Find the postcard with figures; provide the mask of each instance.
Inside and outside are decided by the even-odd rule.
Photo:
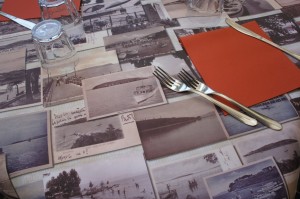
[[[54,162],[58,163],[71,160],[106,152],[121,149],[132,146],[138,145],[140,144],[140,140],[133,114],[132,112],[122,114],[95,120],[89,121],[86,120],[85,108],[78,108],[68,112],[58,113],[53,113],[52,121],[53,129],[52,138]]]
[[[163,93],[162,88],[158,80],[152,75],[154,68],[150,66],[130,71],[121,72],[87,79],[83,80],[83,87],[84,99],[87,110],[87,116],[88,120],[109,116],[149,107],[155,106],[167,103],[166,99]]]
[[[44,190],[46,198],[50,198],[54,196],[64,198],[62,197],[79,198],[126,198],[132,198],[155,199],[155,195],[143,155],[142,149],[139,146],[130,148],[96,156],[86,159],[87,158],[78,160],[75,163],[58,170],[52,170],[43,174],[43,180]],[[57,186],[57,182],[60,182],[64,180],[65,183],[61,186]]]
[[[79,59],[79,63],[75,67],[75,69],[68,72],[64,74],[60,69],[54,70],[48,70],[50,71],[43,70],[43,105],[46,107],[60,104],[83,99],[82,86],[82,80],[89,78],[117,72],[121,70],[115,51],[104,51],[103,48],[97,48],[78,52]]]
[[[232,145],[229,145],[212,151],[208,151],[203,154],[195,155],[188,157],[178,157],[167,160],[157,160],[152,163],[150,161],[149,165],[150,171],[153,177],[154,186],[156,189],[157,194],[157,198],[165,198],[169,195],[169,198],[178,198],[182,199],[187,198],[209,198],[208,192],[204,182],[204,177],[208,176],[241,166],[241,163]]]
[[[285,182],[273,158],[267,158],[254,163],[248,164],[236,169],[218,174],[211,176],[205,178],[206,185],[208,189],[209,193],[211,199],[216,198],[270,198],[284,198],[288,199],[289,197],[286,187]]]
[[[53,166],[52,159],[51,139],[50,132],[50,111],[41,111],[43,112],[38,112],[26,114],[21,114],[16,116],[4,118],[0,118],[0,124],[1,128],[0,133],[1,140],[0,141],[0,148],[4,154],[9,154],[7,157],[7,170],[11,177],[13,177],[27,173],[51,167]]]

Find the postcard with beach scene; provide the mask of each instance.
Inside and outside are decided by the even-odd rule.
[[[57,197],[74,199],[78,198],[85,199],[92,199],[90,198],[99,199],[117,199],[121,198],[134,199],[155,199],[154,191],[151,182],[143,155],[142,149],[139,147],[134,147],[123,150],[117,151],[99,156],[95,156],[87,160],[81,159],[78,164],[74,164],[70,167],[66,167],[63,169],[44,173],[43,178],[44,190],[46,198]],[[61,181],[60,185],[56,184]]]
[[[79,158],[121,149],[141,144],[133,113],[131,112],[95,120],[87,121],[85,112],[85,108],[78,108],[68,112],[58,113],[53,113],[52,121],[53,127],[52,139],[54,162],[58,163]]]
[[[47,168],[53,166],[52,161],[51,139],[50,136],[50,113],[46,111],[27,114],[21,114],[16,116],[4,118],[0,118],[0,124],[1,128],[0,133],[1,140],[0,141],[0,149],[7,157],[7,170],[11,177],[13,177],[27,173]]]
[[[226,198],[276,198],[287,199],[289,198],[285,184],[285,182],[273,158],[267,158],[254,163],[248,164],[236,169],[226,172],[205,178],[206,183],[209,193],[211,199]]]
[[[87,108],[87,116],[88,120],[104,117],[150,107],[167,103],[166,99],[163,93],[160,83],[153,75],[154,68],[150,66],[131,71],[121,72],[87,79],[83,80],[83,89],[85,104]]]
[[[83,99],[82,86],[82,80],[88,78],[99,76],[116,72],[118,72],[121,70],[120,66],[118,62],[117,56],[115,51],[105,51],[104,48],[96,48],[92,49],[78,52],[79,62],[74,69],[65,72],[58,70],[52,69],[47,71],[43,69],[43,105],[46,107],[60,104]]]

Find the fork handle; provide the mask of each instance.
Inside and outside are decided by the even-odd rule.
[[[234,109],[219,101],[218,101],[211,97],[199,91],[192,89],[191,90],[191,91],[199,95],[216,105],[221,108],[227,112],[235,118],[240,121],[250,126],[254,126],[257,125],[257,120],[254,119]]]
[[[251,109],[241,104],[227,96],[221,93],[215,92],[213,94],[217,95],[229,101],[240,108],[242,110],[246,113],[252,117],[256,119],[263,124],[268,127],[274,130],[278,130],[276,131],[282,130],[282,125],[276,121],[266,116]]]

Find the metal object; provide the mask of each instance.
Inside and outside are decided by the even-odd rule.
[[[186,71],[183,69],[179,74],[179,76],[184,83],[185,83],[192,88],[206,94],[213,94],[221,97],[227,100],[235,105],[245,112],[247,114],[256,119],[263,124],[268,127],[274,130],[282,130],[282,125],[276,121],[275,121],[268,117],[248,108],[227,96],[221,93],[215,91],[203,83],[199,81],[192,76]]]
[[[232,20],[228,18],[225,19],[225,20],[227,24],[236,30],[242,33],[255,38],[268,44],[284,52],[297,59],[298,60],[300,60],[300,55],[297,54],[284,48],[261,36],[246,28],[238,24]]]
[[[31,30],[33,29],[33,28],[36,24],[26,20],[19,18],[16,17],[1,11],[0,10],[0,14],[5,17],[12,20],[13,21],[14,21],[19,24]]]
[[[169,74],[159,67],[157,67],[153,74],[156,77],[160,80],[160,82],[166,86],[170,89],[177,92],[192,92],[197,94],[201,96],[226,111],[238,120],[250,126],[254,126],[257,125],[257,121],[254,119],[230,107],[218,101],[202,92],[198,91],[187,86],[187,85],[180,81],[170,76]]]

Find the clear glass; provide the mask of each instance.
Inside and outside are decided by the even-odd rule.
[[[223,0],[186,0],[186,3],[189,8],[196,11],[200,13],[204,16],[214,15],[221,14],[223,9]]]

